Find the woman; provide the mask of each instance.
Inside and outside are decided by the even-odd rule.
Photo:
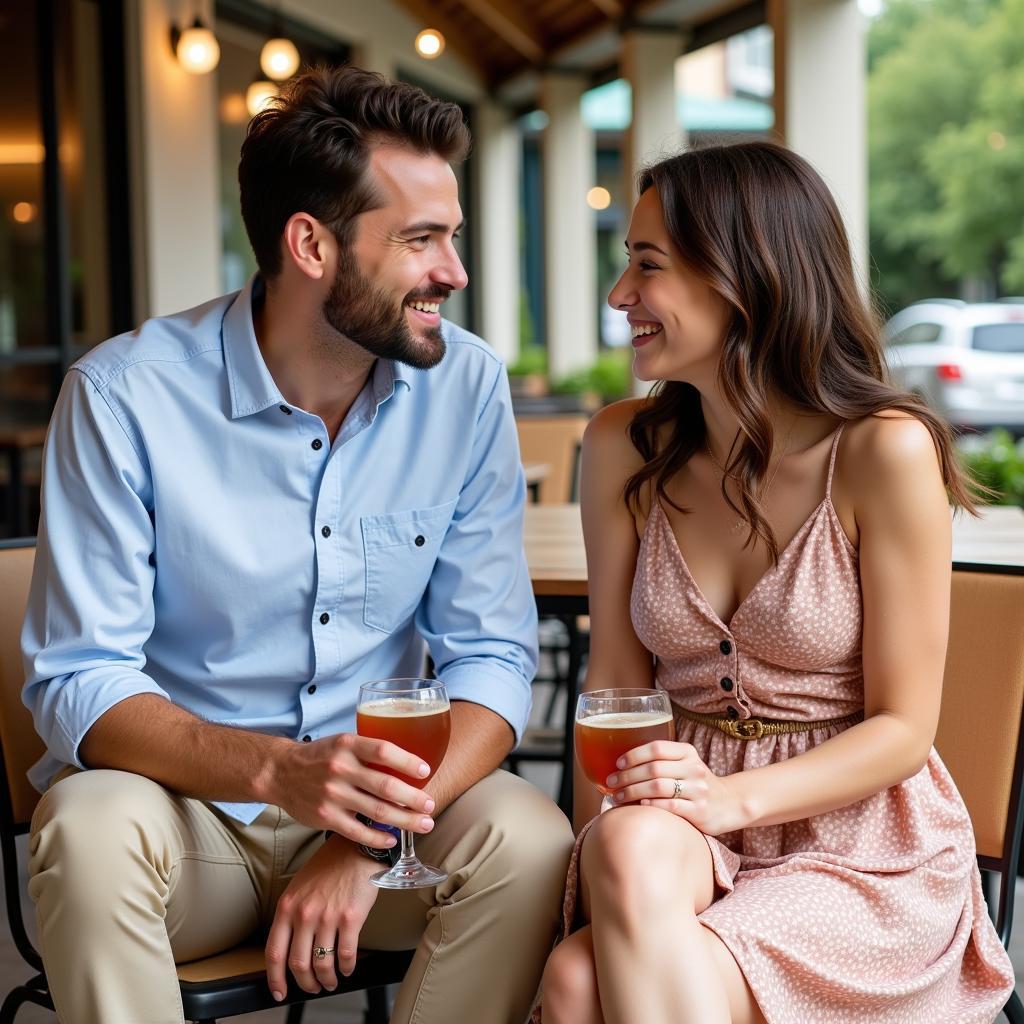
[[[652,685],[670,693],[678,737],[632,750],[609,781],[612,809],[581,829],[570,873],[565,932],[545,971],[542,1000],[543,1024],[990,1024],[1013,987],[1012,969],[985,911],[968,813],[932,746],[939,710],[949,610],[951,526],[948,501],[974,508],[946,426],[916,400],[886,384],[876,324],[860,297],[840,216],[827,188],[806,162],[778,145],[755,142],[689,151],[645,171],[627,242],[628,266],[608,298],[633,324],[636,377],[662,382],[648,399],[617,403],[594,417],[585,438],[582,500],[590,582],[592,644],[586,689]],[[577,825],[597,812],[598,793],[578,778]]]

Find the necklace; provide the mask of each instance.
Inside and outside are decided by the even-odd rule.
[[[793,427],[791,422],[783,447],[783,451],[777,460],[775,468],[759,496],[763,500],[767,495],[779,471],[782,461],[789,453],[789,448]],[[705,448],[709,458],[714,466],[722,473],[723,479],[727,477],[731,479],[736,479],[719,461],[712,452],[709,439],[706,434],[705,443]],[[734,535],[750,525],[744,517],[740,516],[730,525],[730,533]]]

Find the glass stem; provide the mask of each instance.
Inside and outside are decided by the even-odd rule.
[[[405,861],[415,859],[414,842],[413,833],[402,828],[401,833],[401,860]]]

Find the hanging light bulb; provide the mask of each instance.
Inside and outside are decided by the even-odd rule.
[[[278,87],[272,82],[257,77],[247,88],[245,99],[247,109],[250,116],[254,117],[269,105],[272,100],[278,96],[279,92]]]
[[[260,56],[260,66],[264,73],[271,79],[277,81],[285,80],[293,75],[299,67],[300,57],[298,50],[292,41],[282,36],[278,36],[267,40],[262,49]]]
[[[219,44],[213,32],[207,28],[201,19],[197,16],[192,25],[183,31],[172,29],[172,41],[178,61],[185,70],[193,74],[204,74],[213,70],[219,62],[220,54]]]
[[[435,59],[441,55],[445,47],[445,39],[441,32],[431,27],[420,32],[416,37],[414,45],[417,52],[423,59]]]

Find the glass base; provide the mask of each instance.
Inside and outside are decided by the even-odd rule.
[[[390,870],[380,872],[370,877],[370,881],[376,886],[383,889],[413,889],[434,886],[446,880],[449,876],[441,870],[424,864],[417,860],[399,860]]]

